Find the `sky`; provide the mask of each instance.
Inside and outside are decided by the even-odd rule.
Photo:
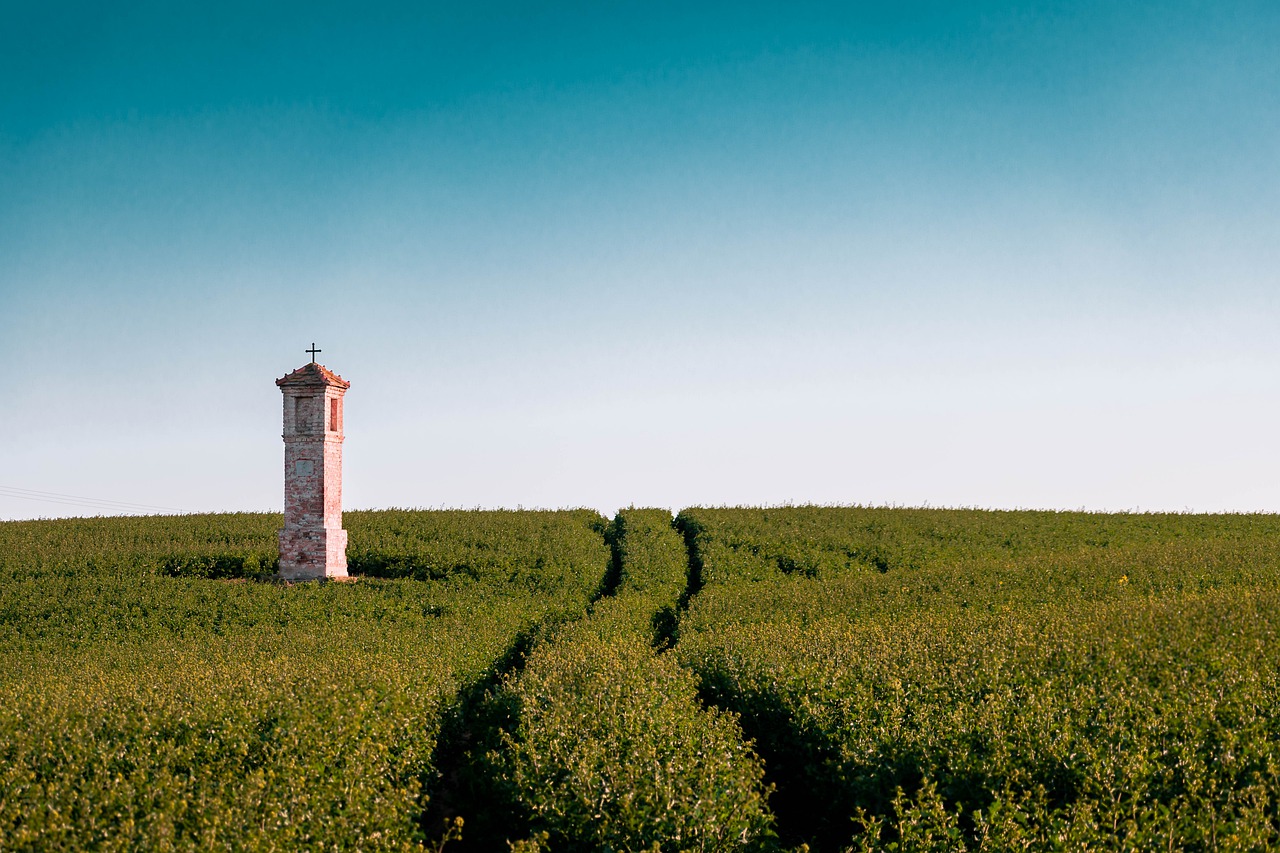
[[[1268,2],[895,2],[329,3],[0,1],[0,368],[0,519],[131,512],[278,510],[283,505],[280,377],[306,362],[313,341],[321,362],[346,378],[345,507],[618,507],[815,503],[1111,510],[1280,511],[1280,5]]]

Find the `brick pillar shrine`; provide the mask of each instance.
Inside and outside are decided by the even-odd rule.
[[[275,382],[283,393],[283,438],[285,446],[285,486],[284,527],[279,532],[280,576],[285,579],[309,579],[347,576],[347,533],[342,527],[342,479],[343,397],[350,384],[314,360]]]

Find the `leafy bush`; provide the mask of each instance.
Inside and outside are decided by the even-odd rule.
[[[348,563],[350,573],[382,577],[410,577],[425,581],[459,577],[485,583],[494,582],[548,593],[570,588],[590,593],[597,589],[608,567],[609,553],[601,537],[608,522],[593,510],[547,511],[425,511],[389,510],[376,512],[349,512],[343,517],[349,531]]]
[[[415,849],[436,843],[454,815],[464,816],[463,849],[730,849],[809,843],[822,850],[1274,849],[1280,845],[1280,643],[1280,517],[798,508],[681,511],[625,509],[610,525],[592,511],[348,513],[353,568],[368,573],[359,583],[285,585],[245,582],[273,570],[277,516],[255,514],[0,523],[0,849]]]
[[[0,578],[82,577],[86,575],[127,575],[148,574],[201,577],[245,577],[274,572],[278,563],[276,532],[282,524],[282,515],[265,513],[216,514],[18,521],[0,523]]]
[[[536,649],[523,673],[505,687],[518,723],[488,759],[535,831],[546,831],[557,850],[644,850],[656,843],[673,850],[735,850],[759,843],[770,831],[761,783],[763,768],[742,737],[733,715],[703,709],[698,703],[696,680],[670,656],[656,655],[643,635],[627,632],[602,638],[586,630]]]
[[[465,579],[548,592],[570,587],[595,591],[607,567],[610,555],[601,538],[607,521],[595,511],[427,511],[391,510],[345,512],[343,522],[349,533],[348,562],[350,574],[388,578],[409,577],[421,580]],[[0,523],[0,577],[27,577],[154,574],[177,577],[252,578],[275,572],[278,566],[277,532],[283,522],[281,515],[265,513],[70,519]]]
[[[773,580],[783,574],[825,579],[887,572],[901,578],[934,571],[941,587],[959,571],[964,580],[1015,569],[1015,579],[1026,579],[1046,603],[1061,594],[1072,594],[1075,582],[1090,584],[1108,566],[1123,574],[1136,562],[1154,573],[1147,578],[1158,585],[1166,568],[1176,569],[1179,583],[1219,584],[1232,578],[1257,577],[1255,569],[1273,573],[1280,557],[1270,546],[1280,538],[1280,517],[1273,515],[1215,515],[904,509],[805,506],[776,508],[684,509],[676,520],[689,539],[695,561],[701,565],[702,584]],[[1074,572],[1072,577],[1052,577],[1057,567]]]
[[[448,593],[402,582],[279,586],[146,577],[104,583],[92,578],[46,590],[24,588],[18,603],[4,589],[0,642],[4,663],[0,673],[0,843],[6,850],[203,848],[274,849],[320,846],[404,849],[418,842],[423,790],[433,782],[432,757],[439,713],[466,680],[478,676],[540,612],[535,600]]]
[[[783,840],[864,849],[1268,849],[1280,841],[1275,792],[1280,766],[1280,730],[1269,711],[1280,698],[1277,520],[1258,516],[1089,516],[1085,514],[991,513],[920,511],[797,508],[792,510],[692,510],[681,514],[707,582],[682,620],[676,655],[698,675],[704,699],[738,714],[764,757]],[[801,553],[864,552],[871,542],[888,556],[889,570],[851,563],[804,572],[790,571],[779,557],[788,546]],[[930,551],[919,546],[929,531],[955,528]]]
[[[669,655],[656,654],[649,639],[656,612],[676,606],[685,585],[685,551],[666,511],[631,509],[618,514],[611,533],[619,557],[617,594],[595,602],[589,616],[534,648],[523,670],[510,676],[492,701],[502,724],[488,750],[476,757],[487,800],[508,803],[520,818],[509,829],[527,835],[531,847],[541,838],[555,850],[647,850],[654,844],[670,850],[736,850],[758,847],[772,836],[759,761],[743,738],[733,715],[703,708],[698,702],[696,680]]]
[[[205,574],[226,573],[217,554],[241,554],[246,565],[277,525],[266,515],[0,523],[0,848],[7,850],[154,849],[416,849],[429,838],[421,821],[429,797],[442,785],[435,761],[442,721],[472,684],[483,682],[535,626],[581,615],[608,566],[609,550],[581,513],[545,514],[534,522],[512,513],[478,518],[463,546],[500,555],[476,578],[457,573],[435,582],[365,579],[357,583],[281,585],[172,576],[174,561]],[[418,526],[422,540],[458,528],[457,518],[424,513],[393,520]],[[543,556],[560,539],[576,543],[542,574]]]
[[[674,532],[670,512],[660,509],[631,509],[620,510],[613,524],[613,533],[619,552],[619,593],[635,592],[642,593],[664,607],[675,607],[685,590],[687,583],[687,554],[681,539]]]
[[[647,613],[648,628],[656,647],[664,648],[674,644],[678,622],[677,613],[686,596],[689,585],[688,555],[681,538],[674,533],[670,512],[660,509],[631,509],[619,511],[612,525],[611,534],[618,558],[618,591],[621,597],[644,596],[649,603],[645,607],[628,606],[625,612],[634,614]]]
[[[1119,601],[1101,605],[1035,609],[1012,616],[927,613],[894,620],[826,620],[802,626],[786,619],[734,626],[681,643],[680,654],[701,676],[705,695],[718,705],[739,711],[754,733],[780,787],[809,799],[805,831],[820,844],[872,841],[853,837],[852,816],[861,814],[877,841],[890,842],[926,826],[934,833],[951,827],[974,849],[1050,848],[1066,838],[1075,849],[1214,849],[1230,837],[1243,849],[1271,849],[1279,840],[1275,792],[1280,781],[1280,725],[1270,712],[1280,701],[1280,593],[1204,592],[1169,601]]]

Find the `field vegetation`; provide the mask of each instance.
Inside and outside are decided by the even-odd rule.
[[[690,546],[701,589],[681,619],[676,655],[696,674],[708,704],[738,713],[766,765],[782,840],[827,849],[1036,850],[1272,849],[1279,842],[1280,706],[1280,586],[1280,521],[1272,516],[1208,516],[794,508],[773,510],[685,510],[677,520]]]
[[[164,849],[413,849],[427,838],[422,818],[430,790],[440,782],[433,759],[442,722],[465,689],[555,623],[579,618],[610,567],[611,554],[600,534],[606,520],[590,512],[351,514],[353,548],[380,567],[409,565],[433,581],[367,578],[357,583],[283,585],[208,578],[268,567],[279,517],[246,515],[24,522],[0,524],[0,846],[5,850]]]
[[[353,583],[274,583],[276,515],[249,514],[0,523],[0,850],[413,850],[671,850],[1265,850],[1280,847],[1280,518],[1264,515],[1207,516],[794,507],[771,509],[623,510],[611,521],[593,512],[347,512]]]

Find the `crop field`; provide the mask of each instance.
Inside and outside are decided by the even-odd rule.
[[[257,514],[0,522],[0,850],[653,850],[1268,850],[1280,845],[1280,517],[790,507],[770,509],[623,510],[610,520],[592,511],[348,511],[350,583],[275,583],[275,515]]]

